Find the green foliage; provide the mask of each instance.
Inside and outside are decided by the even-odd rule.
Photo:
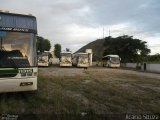
[[[48,51],[51,49],[51,44],[49,40],[44,38],[40,36],[37,36],[37,50],[41,52]]]
[[[59,44],[55,44],[54,49],[54,53],[57,58],[60,58],[61,49],[61,45]]]
[[[156,53],[158,54],[148,56],[148,62],[156,63],[160,63],[160,54]]]
[[[48,39],[44,39],[45,46],[45,50],[48,51],[51,49],[51,45],[49,40]]]
[[[104,43],[105,49],[103,55],[111,54],[115,54],[119,55],[122,59],[122,62],[141,62],[146,60],[147,59],[147,55],[150,53],[150,49],[148,49],[146,44],[147,42],[137,39],[134,39],[133,36],[123,35],[124,36],[120,36],[116,38],[112,38],[111,36],[105,38],[105,42]]]

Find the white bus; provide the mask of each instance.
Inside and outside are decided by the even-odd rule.
[[[109,67],[116,68],[120,67],[120,63],[121,59],[118,55],[107,55],[102,58],[102,63],[104,67]]]
[[[73,65],[77,67],[81,67],[85,68],[89,67],[89,54],[87,53],[75,53],[73,56],[72,63],[73,61]]]
[[[70,52],[61,52],[60,55],[60,67],[71,67],[72,65],[72,53]]]
[[[36,19],[34,16],[28,15],[9,13],[0,12],[0,92],[5,92],[26,91],[30,91],[37,90],[37,76],[38,72],[37,67],[37,58],[36,45],[37,25]]]
[[[52,56],[50,52],[39,52],[37,53],[38,57],[38,66],[46,66],[47,67],[51,65],[52,64],[51,60]]]

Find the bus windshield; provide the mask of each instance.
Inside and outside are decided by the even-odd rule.
[[[88,56],[88,54],[78,54],[79,57],[83,58],[87,58]]]
[[[36,60],[36,53],[35,40],[35,35],[32,33],[13,32],[4,32],[0,31],[0,33],[6,33],[2,36],[0,36],[0,67],[28,67],[35,66],[37,65]]]
[[[71,53],[61,53],[61,56],[71,57]]]
[[[111,59],[110,59],[112,63],[118,63],[116,64],[120,63],[120,58],[118,57],[111,57]]]
[[[40,52],[42,53],[38,53],[38,62],[40,63],[44,63],[48,62],[49,58],[49,53],[45,52]]]

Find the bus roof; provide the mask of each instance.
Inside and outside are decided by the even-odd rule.
[[[117,55],[105,55],[107,56],[103,56],[106,57],[120,57]]]
[[[22,14],[16,13],[4,12],[0,11],[0,14],[8,15],[17,16],[23,16],[32,17],[36,18],[36,17],[30,14],[26,15],[28,14]]]
[[[80,53],[75,53],[79,55],[80,54],[84,55],[83,54],[85,55],[89,53],[85,53],[79,52]]]
[[[69,54],[67,53],[73,54],[70,52],[62,52],[60,53],[66,54],[64,53]]]
[[[35,33],[37,33],[37,24],[36,17],[31,15],[25,15],[21,14],[13,13],[0,12],[0,31],[4,31],[19,32]]]

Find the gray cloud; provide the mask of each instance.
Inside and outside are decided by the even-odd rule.
[[[154,31],[159,32],[160,28],[160,23],[157,21],[160,21],[160,16],[158,15],[160,10],[160,4],[159,0],[122,0],[124,1],[118,0],[104,0],[96,1],[88,0],[88,4],[89,4],[91,8],[94,13],[96,21],[97,22],[102,25],[112,25],[120,23],[129,22],[139,27],[141,27],[145,29]]]

